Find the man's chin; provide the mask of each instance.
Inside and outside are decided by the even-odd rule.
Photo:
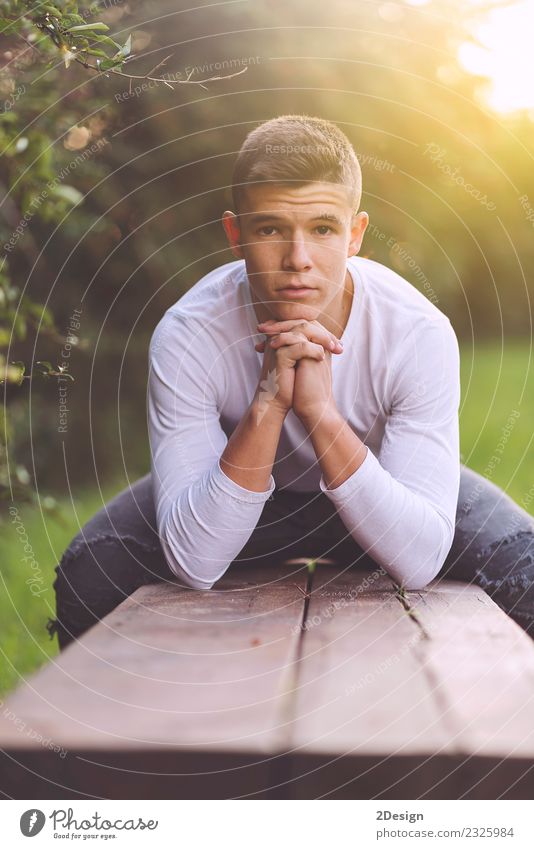
[[[282,321],[296,319],[304,319],[309,321],[316,320],[322,312],[321,306],[314,306],[306,302],[304,299],[301,301],[295,299],[289,302],[279,301],[270,304],[270,309],[275,320]]]

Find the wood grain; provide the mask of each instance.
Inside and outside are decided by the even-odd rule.
[[[209,592],[190,591],[168,583],[144,586],[16,691],[0,706],[0,789],[13,798],[493,798],[531,798],[534,788],[534,643],[480,588],[451,581],[433,582],[426,590],[400,597],[387,574],[320,564],[309,579],[304,560],[234,568]]]

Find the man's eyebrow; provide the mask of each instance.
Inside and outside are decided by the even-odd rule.
[[[253,224],[260,223],[264,221],[274,221],[272,220],[282,221],[286,219],[282,216],[280,216],[275,213],[251,214],[245,214],[246,218],[248,222]]]
[[[284,221],[287,219],[283,216],[281,216],[274,213],[252,214],[246,216],[249,223],[256,224],[266,221]],[[345,222],[333,213],[320,213],[312,218],[311,221],[323,220],[331,222],[343,227]]]
[[[344,221],[336,215],[332,213],[322,213],[319,215],[314,217],[312,220],[326,220],[337,224],[340,226],[344,226]]]

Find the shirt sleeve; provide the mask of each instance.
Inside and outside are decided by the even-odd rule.
[[[428,320],[409,334],[392,373],[391,405],[378,458],[369,449],[361,466],[337,488],[328,489],[322,476],[319,487],[332,500],[347,529],[362,548],[399,583],[407,589],[421,589],[438,574],[453,542],[460,480],[459,428],[458,413],[460,398],[459,348],[455,333],[448,318]]]
[[[232,480],[222,470],[218,461],[228,441],[220,423],[218,400],[224,388],[224,371],[216,366],[220,359],[205,329],[191,319],[168,312],[157,326],[150,343],[147,405],[153,487],[158,531],[165,558],[172,572],[187,586],[197,589],[209,589],[223,575],[249,538],[259,519],[265,502],[276,486],[271,474],[268,491],[260,492],[247,490]]]

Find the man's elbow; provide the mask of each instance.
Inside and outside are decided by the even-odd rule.
[[[411,574],[402,581],[402,587],[407,590],[412,591],[420,591],[425,589],[438,575],[443,564],[442,565],[441,559],[430,564],[426,564],[425,567],[418,570]]]
[[[174,550],[167,540],[161,535],[160,540],[164,556],[168,567],[171,573],[178,579],[178,583],[187,588],[197,590],[208,590],[212,589],[218,578],[210,578],[204,577],[196,573],[194,569],[184,567],[181,562],[182,558],[178,559]]]
[[[186,571],[181,569],[178,571],[173,571],[173,573],[177,579],[177,583],[185,588],[202,591],[205,590],[211,590],[213,587],[215,582],[207,582],[199,580],[196,576],[194,576],[184,572]]]
[[[439,541],[436,545],[436,538],[437,534],[433,534],[428,546],[427,556],[421,555],[422,564],[413,571],[413,556],[411,560],[411,568],[409,576],[403,581],[402,585],[406,590],[419,591],[425,589],[440,573],[445,563],[448,554],[452,546],[455,528],[440,516],[440,530]]]
[[[173,558],[169,563],[169,559],[167,559],[167,563],[172,574],[176,577],[178,584],[190,589],[199,590],[208,590],[212,589],[215,583],[215,580],[206,580],[186,570]]]
[[[402,583],[402,587],[408,591],[421,591],[428,587],[431,582],[436,576],[437,572],[428,575],[424,577],[417,576],[412,576],[406,580]]]

